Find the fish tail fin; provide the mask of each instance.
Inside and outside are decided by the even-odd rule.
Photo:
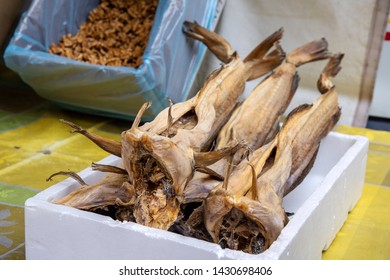
[[[269,36],[258,45],[244,60],[244,62],[250,74],[248,80],[249,81],[257,78],[271,71],[282,63],[285,58],[285,53],[281,47],[279,42],[282,37],[283,33],[283,28],[281,28]],[[273,51],[270,49],[274,47]]]
[[[317,82],[317,87],[321,94],[323,94],[327,92],[332,88],[335,86],[331,80],[331,78],[336,76],[341,69],[340,63],[343,58],[344,54],[342,53],[338,53],[330,56],[329,60],[327,64],[320,75],[320,76]]]
[[[328,44],[325,38],[321,38],[321,39],[309,42],[299,47],[288,53],[286,58],[286,62],[294,64],[295,66],[299,66],[306,63],[310,62],[329,58],[330,53],[328,51]]]
[[[187,36],[200,41],[204,43],[211,52],[220,60],[225,63],[229,62],[233,59],[234,55],[234,50],[233,52],[231,45],[224,38],[217,34],[201,26],[196,22],[185,21],[183,24],[183,31]]]

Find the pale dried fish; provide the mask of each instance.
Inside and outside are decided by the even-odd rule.
[[[276,240],[289,219],[282,205],[283,197],[297,186],[307,175],[314,163],[321,139],[335,126],[340,116],[337,95],[331,78],[338,73],[343,54],[328,54],[326,40],[322,39],[308,43],[290,52],[282,65],[285,55],[278,43],[283,31],[278,30],[259,45],[242,61],[226,40],[195,23],[185,22],[183,32],[189,36],[203,42],[225,65],[211,74],[194,97],[182,103],[171,104],[152,121],[141,125],[141,117],[151,104],[146,103],[141,107],[131,128],[123,132],[121,141],[108,140],[89,132],[70,122],[64,122],[105,150],[121,158],[121,166],[92,164],[93,170],[111,173],[98,183],[89,186],[74,172],[60,172],[52,175],[64,174],[72,177],[80,183],[81,187],[56,202],[85,210],[108,214],[120,220],[133,221],[151,227],[178,232],[182,234],[217,243],[223,247],[255,254],[263,252]],[[279,131],[279,118],[287,107],[298,85],[299,79],[295,69],[301,64],[326,58],[330,58],[318,81],[318,88],[322,95],[310,105],[304,104],[292,110]],[[274,72],[258,85],[243,103],[238,102],[247,81],[256,78],[276,68]]]
[[[307,155],[313,156],[312,151],[317,149],[320,141],[335,125],[340,115],[336,92],[331,83],[329,78],[337,74],[342,55],[334,55],[330,59],[320,78],[321,92],[327,91],[311,105],[304,105],[299,107],[290,114],[285,124],[274,140],[254,152],[249,161],[250,166],[244,160],[232,174],[225,183],[217,186],[209,195],[204,204],[204,224],[213,241],[219,243],[223,240],[225,246],[234,245],[233,249],[240,248],[246,252],[257,253],[260,245],[262,251],[267,249],[278,236],[288,220],[287,216],[282,206],[282,198],[286,192],[286,188],[290,188],[297,179],[296,172],[300,175],[304,175],[302,171],[308,167]],[[251,245],[240,244],[243,236],[231,229],[232,219],[238,224],[237,219],[244,218],[253,221],[248,226],[245,235],[250,234],[250,238],[259,240]],[[257,230],[250,232],[249,227],[253,228],[254,223]],[[225,242],[228,237],[236,242]],[[287,181],[293,176],[292,182]],[[236,214],[237,209],[242,215]],[[249,173],[253,174],[249,177]]]
[[[102,212],[109,212],[111,207],[115,207],[114,212],[119,213],[123,216],[123,212],[132,212],[132,209],[135,202],[135,191],[133,186],[128,181],[127,174],[110,173],[98,182],[91,185],[86,184],[75,172],[67,172],[61,171],[50,176],[47,180],[51,180],[52,176],[63,175],[71,177],[77,181],[82,186],[66,196],[55,201],[53,203],[65,205],[83,210],[95,212],[101,211]]]
[[[187,101],[173,105],[163,111],[151,122],[138,127],[143,112],[149,105],[144,105],[131,129],[122,133],[122,158],[124,166],[134,184],[138,194],[134,214],[138,223],[161,229],[168,229],[175,221],[179,212],[184,188],[194,172],[196,161],[215,161],[226,155],[229,150],[224,149],[211,154],[203,153],[211,144],[221,127],[226,121],[237,101],[243,92],[246,81],[267,73],[282,62],[283,54],[277,45],[275,50],[269,53],[269,49],[281,38],[282,30],[277,31],[264,41],[243,62],[225,40],[216,34],[207,30],[194,23],[185,22],[185,33],[206,43],[211,49],[215,51],[217,56],[229,63],[210,75],[201,90],[192,98]],[[158,184],[152,183],[150,179],[151,174],[161,172],[165,175]],[[145,173],[144,168],[147,161],[152,161],[154,166],[152,173]],[[169,188],[172,195],[168,196],[160,189]],[[230,150],[235,151],[239,145],[232,146]],[[219,157],[214,155],[219,153]]]
[[[163,111],[152,121],[139,126],[143,112],[150,106],[146,102],[133,123],[132,128],[122,133],[122,142],[118,142],[104,139],[94,134],[89,133],[74,124],[65,122],[74,128],[74,132],[83,134],[105,150],[115,155],[122,157],[123,166],[128,174],[128,180],[133,184],[136,191],[136,200],[134,208],[134,215],[138,223],[167,230],[174,222],[178,215],[185,185],[192,176],[197,162],[203,165],[207,162],[210,164],[235,151],[243,145],[239,143],[233,146],[209,153],[205,153],[215,138],[222,125],[226,122],[243,91],[246,81],[256,78],[270,71],[284,60],[284,54],[277,43],[283,34],[281,29],[270,36],[251,52],[245,60],[241,60],[226,41],[215,33],[211,32],[195,23],[184,22],[184,33],[205,43],[220,58],[228,64],[211,74],[200,91],[192,98],[182,103],[175,104]]]
[[[328,45],[325,39],[315,40],[295,49],[288,54],[285,62],[276,68],[273,73],[256,86],[242,104],[236,108],[227,122],[221,129],[218,135],[215,149],[220,149],[238,142],[245,142],[248,149],[253,150],[257,149],[265,144],[266,140],[270,140],[276,132],[274,128],[278,125],[279,117],[283,114],[290,102],[298,86],[299,78],[296,68],[301,65],[310,62],[328,58],[329,54],[327,47]],[[200,174],[196,173],[185,189],[185,197],[187,202],[198,201],[205,198],[210,190],[214,188],[220,181],[214,177],[212,178],[206,174]],[[229,159],[225,157],[210,167],[216,174],[222,175],[226,172],[227,164]],[[235,153],[232,163],[234,166],[240,163],[247,153],[243,148]]]

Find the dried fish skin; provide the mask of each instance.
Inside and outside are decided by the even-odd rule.
[[[195,172],[189,183],[187,185],[184,190],[184,203],[201,202],[206,199],[209,193],[218,185],[223,181],[216,179],[207,174],[199,172]]]
[[[297,169],[294,165],[290,173],[290,176],[286,182],[285,186],[283,188],[283,196],[285,196],[297,187],[305,178],[308,174],[312,168],[316,159],[320,144],[313,146],[301,163],[301,164]]]
[[[280,66],[268,77],[258,85],[254,89],[247,98],[233,113],[226,124],[222,128],[218,134],[216,148],[221,148],[229,144],[233,141],[245,141],[250,149],[255,150],[264,145],[267,138],[281,115],[286,109],[292,98],[298,86],[299,80],[295,66],[289,63],[285,63]],[[240,151],[234,156],[233,165],[237,165],[243,159],[244,151]],[[224,173],[224,169],[218,172]],[[225,160],[225,169],[226,167],[226,158]]]
[[[251,93],[243,103],[235,110],[227,123],[223,127],[218,135],[216,147],[223,147],[227,145],[232,141],[246,140],[251,149],[256,149],[264,144],[265,139],[279,116],[285,110],[285,106],[281,105],[281,108],[275,107],[275,103],[279,106],[280,104],[288,104],[291,99],[294,92],[297,87],[299,79],[297,75],[293,75],[291,82],[293,85],[292,90],[289,90],[285,102],[283,99],[283,92],[273,95],[279,91],[282,87],[274,82],[285,80],[286,84],[289,83],[288,79],[279,79],[283,76],[281,72],[287,73],[289,65],[285,64],[286,71],[282,69],[276,69],[274,73],[259,84]]]

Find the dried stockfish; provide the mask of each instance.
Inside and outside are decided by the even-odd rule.
[[[337,74],[342,55],[338,54],[331,57],[321,76],[319,84],[322,95],[311,105],[301,105],[290,113],[286,122],[274,140],[255,151],[248,162],[243,161],[234,172],[212,191],[204,202],[204,224],[213,241],[217,243],[221,243],[225,246],[234,245],[232,249],[240,248],[244,251],[250,253],[258,253],[268,248],[276,239],[288,221],[287,216],[282,206],[283,195],[288,192],[297,180],[300,181],[307,172],[301,172],[308,168],[314,153],[318,148],[320,141],[334,126],[338,120],[340,115],[336,92],[329,78]],[[241,233],[245,224],[240,223],[242,217],[251,221],[244,230],[246,237],[249,234],[251,240],[258,240],[258,242],[242,244],[243,237]],[[241,229],[238,233],[231,226],[232,220],[241,225]],[[255,225],[256,230],[249,230]],[[253,246],[249,244],[258,244]]]

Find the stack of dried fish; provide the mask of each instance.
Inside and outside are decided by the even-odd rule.
[[[85,135],[103,149],[122,158],[122,166],[109,166],[93,164],[93,169],[111,173],[95,185],[87,185],[77,174],[70,172],[55,173],[71,176],[81,184],[80,188],[55,202],[90,211],[114,213],[114,217],[122,221],[133,221],[147,226],[176,232],[217,243],[222,246],[250,253],[259,253],[267,249],[278,236],[288,220],[282,205],[282,198],[301,182],[313,165],[320,141],[335,126],[340,114],[336,93],[330,78],[336,75],[340,68],[341,54],[333,55],[328,52],[326,39],[317,40],[306,44],[285,55],[279,44],[283,30],[278,30],[263,41],[243,61],[232,49],[229,43],[218,35],[207,30],[195,23],[185,22],[183,31],[188,36],[201,41],[225,64],[209,76],[204,85],[194,97],[182,103],[173,104],[159,114],[153,121],[140,125],[142,115],[150,104],[143,105],[130,129],[123,132],[121,142],[106,139],[91,133],[74,124],[64,121],[78,133]],[[317,83],[322,96],[311,105],[302,105],[291,112],[280,130],[279,119],[286,109],[297,88],[299,80],[295,67],[321,59],[330,59]],[[274,71],[256,87],[244,102],[238,103],[244,90],[245,82],[259,77]]]
[[[302,105],[292,111],[278,134],[268,143],[253,152],[248,159],[241,162],[232,173],[227,175],[225,180],[212,189],[200,207],[193,211],[188,220],[183,222],[186,228],[190,228],[190,233],[203,236],[207,236],[204,231],[203,225],[213,241],[226,247],[251,253],[259,253],[267,249],[278,236],[288,220],[282,205],[282,198],[300,183],[311,168],[321,140],[334,126],[338,120],[340,115],[337,99],[337,95],[329,78],[337,73],[342,55],[332,55],[319,81],[322,96],[311,105]]]

